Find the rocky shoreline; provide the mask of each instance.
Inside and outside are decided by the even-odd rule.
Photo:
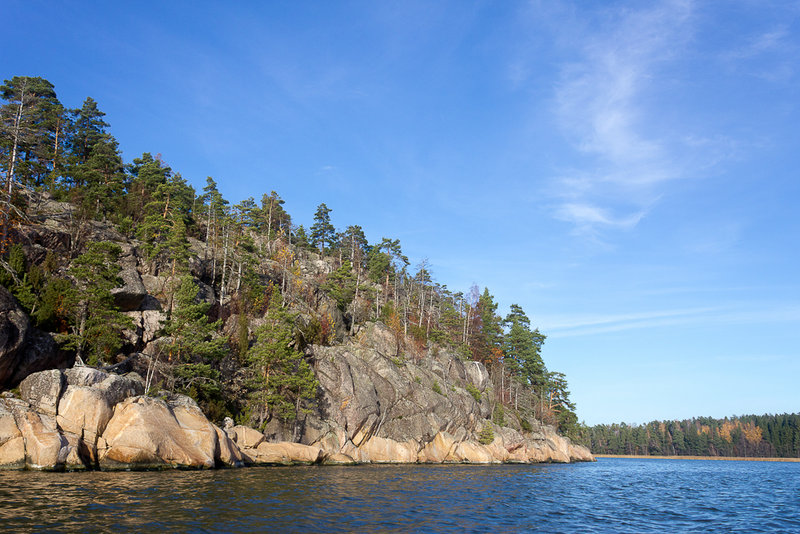
[[[156,396],[143,396],[144,383],[137,374],[118,375],[87,367],[75,367],[65,370],[50,370],[32,374],[20,384],[18,397],[6,391],[0,399],[0,469],[67,470],[138,470],[176,468],[200,469],[231,468],[255,465],[275,465],[385,463],[522,463],[592,461],[590,452],[553,433],[538,440],[514,439],[512,434],[499,428],[494,440],[486,445],[442,430],[425,443],[411,439],[402,441],[371,435],[355,444],[351,439],[339,447],[331,447],[331,439],[312,445],[283,441],[270,441],[259,431],[227,421],[224,429],[211,423],[193,400],[185,396],[166,393]]]

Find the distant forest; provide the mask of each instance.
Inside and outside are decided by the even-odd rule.
[[[707,456],[764,457],[800,457],[800,414],[781,414],[777,415],[750,415],[720,419],[703,417],[680,421],[655,421],[642,425],[611,424],[580,428],[578,441],[589,447],[593,454]]]

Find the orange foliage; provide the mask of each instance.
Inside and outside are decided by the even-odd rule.
[[[752,444],[758,444],[762,439],[762,429],[751,422],[748,422],[742,426],[742,430],[747,441]]]
[[[735,429],[736,425],[730,421],[724,421],[722,425],[720,426],[719,430],[719,434],[722,439],[729,443],[732,443],[731,431]]]
[[[505,356],[501,348],[496,347],[492,347],[487,358],[485,363],[488,364],[496,362],[500,362]]]

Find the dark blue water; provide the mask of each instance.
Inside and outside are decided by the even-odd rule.
[[[266,468],[204,472],[173,471],[141,473],[60,473],[0,472],[0,530],[17,532],[34,531],[128,532],[154,531],[231,532],[404,532],[408,531],[451,532],[800,532],[800,463],[603,459],[594,464],[466,466],[385,466]]]

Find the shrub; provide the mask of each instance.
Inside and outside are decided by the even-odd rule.
[[[504,418],[504,410],[502,404],[496,404],[492,416],[492,422],[499,426],[504,426],[505,421]]]
[[[520,421],[521,429],[525,432],[530,432],[534,429],[533,428],[531,424],[527,419],[523,418],[522,417]]]
[[[473,385],[469,383],[466,386],[466,388],[467,392],[473,397],[475,401],[479,404],[481,403],[481,392]]]
[[[486,422],[483,428],[479,434],[479,442],[484,445],[488,445],[494,441],[494,433],[492,427],[490,423]]]
[[[432,386],[432,390],[436,393],[441,395],[443,394],[441,388],[438,383],[437,381],[434,381]]]

